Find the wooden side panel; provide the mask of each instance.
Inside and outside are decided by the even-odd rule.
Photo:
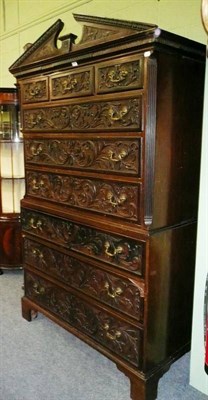
[[[179,355],[188,350],[190,344],[192,313],[193,294],[195,259],[196,223],[191,224],[158,232],[150,238],[150,252],[148,270],[148,299],[146,329],[147,335],[145,349],[146,358],[145,362],[146,364],[145,368],[148,369],[179,353]]]
[[[158,54],[157,99],[156,112],[157,112],[156,135],[156,143],[154,191],[153,220],[152,229],[185,222],[197,218],[199,180],[200,159],[202,124],[203,96],[204,82],[204,64],[191,60],[180,55]]]

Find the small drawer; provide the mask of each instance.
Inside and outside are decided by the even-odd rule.
[[[141,184],[135,184],[121,183],[96,179],[82,178],[76,176],[47,173],[32,171],[26,171],[26,183],[28,195],[35,197],[44,199],[71,207],[80,209],[89,210],[100,214],[109,215],[127,220],[131,220],[140,223],[140,188]]]
[[[142,143],[142,138],[128,139],[120,137],[119,139],[105,138],[95,138],[83,140],[77,139],[59,139],[58,136],[54,139],[49,139],[45,138],[41,139],[25,139],[25,159],[27,164],[31,163],[41,165],[59,167],[70,169],[89,170],[94,170],[107,173],[113,173],[129,174],[141,177]]]
[[[22,103],[31,103],[47,101],[49,97],[48,96],[48,80],[47,76],[42,78],[38,78],[31,80],[20,81],[21,97]]]
[[[93,68],[88,68],[83,70],[70,71],[66,73],[53,76],[50,77],[50,99],[53,100],[68,98],[83,96],[91,95],[94,91],[94,83]]]
[[[71,293],[34,274],[25,271],[25,293],[27,297],[55,315],[61,320],[66,321],[69,325],[75,328],[103,346],[105,348],[111,351],[130,363],[135,366],[141,367],[142,359],[142,353],[143,331],[128,323],[113,316],[109,313],[102,310],[99,306],[92,305]]]
[[[138,56],[127,60],[126,59],[122,59],[111,62],[106,62],[101,64],[96,65],[95,69],[96,73],[96,91],[99,95],[99,93],[105,93],[110,92],[123,91],[133,89],[140,89],[143,87],[144,77],[144,58],[142,57],[138,58]]]
[[[40,237],[52,243],[70,250],[73,252],[86,255],[90,258],[110,264],[117,268],[125,269],[139,276],[143,275],[145,259],[144,255],[145,249],[145,243],[120,236],[108,234],[98,230],[81,225],[62,219],[55,217],[50,217],[49,215],[23,209],[22,210],[22,228],[24,233],[28,233],[36,237]]]
[[[124,278],[93,266],[87,262],[83,262],[73,257],[44,245],[33,241],[24,238],[24,261],[25,263],[42,271],[51,276],[57,277],[60,280],[81,291],[118,310],[135,318],[140,322],[143,322],[144,306],[144,283],[139,281],[126,279]]]
[[[103,132],[103,130],[108,131],[113,130],[117,131],[142,130],[142,106],[142,94],[137,97],[135,98],[122,99],[113,101],[85,102],[81,102],[73,104],[67,104],[59,106],[51,106],[23,110],[23,128],[27,131],[47,132],[62,131],[84,131],[84,132],[97,130]]]

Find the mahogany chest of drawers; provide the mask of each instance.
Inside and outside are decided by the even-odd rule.
[[[72,34],[61,37],[62,47],[55,45],[63,24],[60,19],[53,25],[9,68],[16,77],[21,101],[21,113],[25,152],[26,195],[21,202],[25,283],[25,293],[22,299],[22,315],[30,321],[32,311],[39,311],[114,361],[131,380],[131,399],[136,400],[152,400],[156,398],[158,380],[171,363],[189,349],[191,325],[195,254],[204,76],[205,46],[161,30],[154,25],[79,15],[74,18],[83,24],[82,39],[75,45],[76,36]]]

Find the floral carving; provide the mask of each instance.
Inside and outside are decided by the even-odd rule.
[[[47,91],[47,82],[45,78],[44,80],[34,81],[35,82],[30,82],[23,84],[23,102],[29,103],[30,102],[42,101],[47,100],[48,96]]]
[[[26,275],[25,291],[27,296],[41,305],[63,320],[95,340],[105,347],[127,360],[134,365],[139,366],[141,362],[141,349],[142,339],[140,330],[129,324],[115,318],[106,312],[101,310],[95,306],[89,305],[87,302],[80,299],[69,292],[41,278],[27,272]]]
[[[91,84],[92,80],[91,74],[91,70],[87,71],[85,71],[77,73],[70,73],[60,76],[53,78],[51,78],[52,88],[52,95],[51,93],[52,98],[71,97],[78,95],[83,95],[91,94],[92,90]]]
[[[82,291],[91,296],[96,298],[109,305],[123,312],[135,317],[141,321],[143,320],[143,312],[144,284],[140,282],[133,282],[128,280],[91,266],[90,264],[82,262],[73,257],[60,252],[51,248],[29,240],[25,238],[24,243],[24,248],[25,262],[28,264],[59,278],[73,287]]]
[[[121,90],[127,88],[129,89],[134,88],[138,88],[142,87],[143,83],[143,60],[142,59],[135,61],[126,63],[122,63],[106,67],[98,68],[98,92],[105,92],[111,90],[115,90],[116,88]]]
[[[83,179],[71,176],[51,174],[47,174],[30,171],[26,173],[26,178],[28,190],[28,194],[46,199],[52,201],[69,205],[69,206],[93,210],[100,213],[109,214],[119,217],[138,221],[138,197],[139,195],[138,186],[121,184],[89,179]]]
[[[84,25],[83,29],[83,33],[82,38],[80,42],[80,44],[85,44],[83,43],[90,42],[96,40],[105,39],[108,37],[117,33],[118,32],[110,29],[107,29],[97,28],[93,27]]]
[[[41,236],[43,238],[49,241],[55,243],[76,253],[85,254],[89,257],[96,259],[133,272],[138,275],[142,275],[143,271],[143,262],[144,244],[134,240],[122,237],[112,235],[90,228],[72,223],[72,222],[34,212],[23,210],[22,213],[22,227],[24,232],[27,232],[37,237]]]
[[[137,129],[141,129],[141,118],[142,114],[141,103],[141,96],[135,99],[123,100],[111,102],[83,103],[63,106],[45,107],[41,109],[24,110],[23,114],[24,128],[26,129],[38,131],[49,130],[74,130],[97,129]]]
[[[141,138],[137,140],[117,140],[113,139],[99,140],[86,140],[72,139],[68,140],[60,139],[38,139],[25,139],[25,155],[27,163],[35,163],[43,165],[54,165],[72,168],[96,169],[101,171],[110,172],[112,171],[125,173],[140,174],[141,150]]]

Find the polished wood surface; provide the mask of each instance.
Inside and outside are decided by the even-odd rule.
[[[74,18],[84,25],[81,39],[77,44],[75,35],[64,36],[60,47],[53,45],[64,24],[59,20],[46,31],[9,69],[16,77],[21,96],[21,111],[25,148],[26,176],[26,194],[22,202],[22,219],[25,281],[25,293],[22,299],[22,316],[29,321],[40,312],[111,359],[131,381],[131,400],[156,400],[158,380],[174,361],[188,350],[190,345],[199,180],[205,58],[205,46],[161,30],[155,25],[78,15]]]

